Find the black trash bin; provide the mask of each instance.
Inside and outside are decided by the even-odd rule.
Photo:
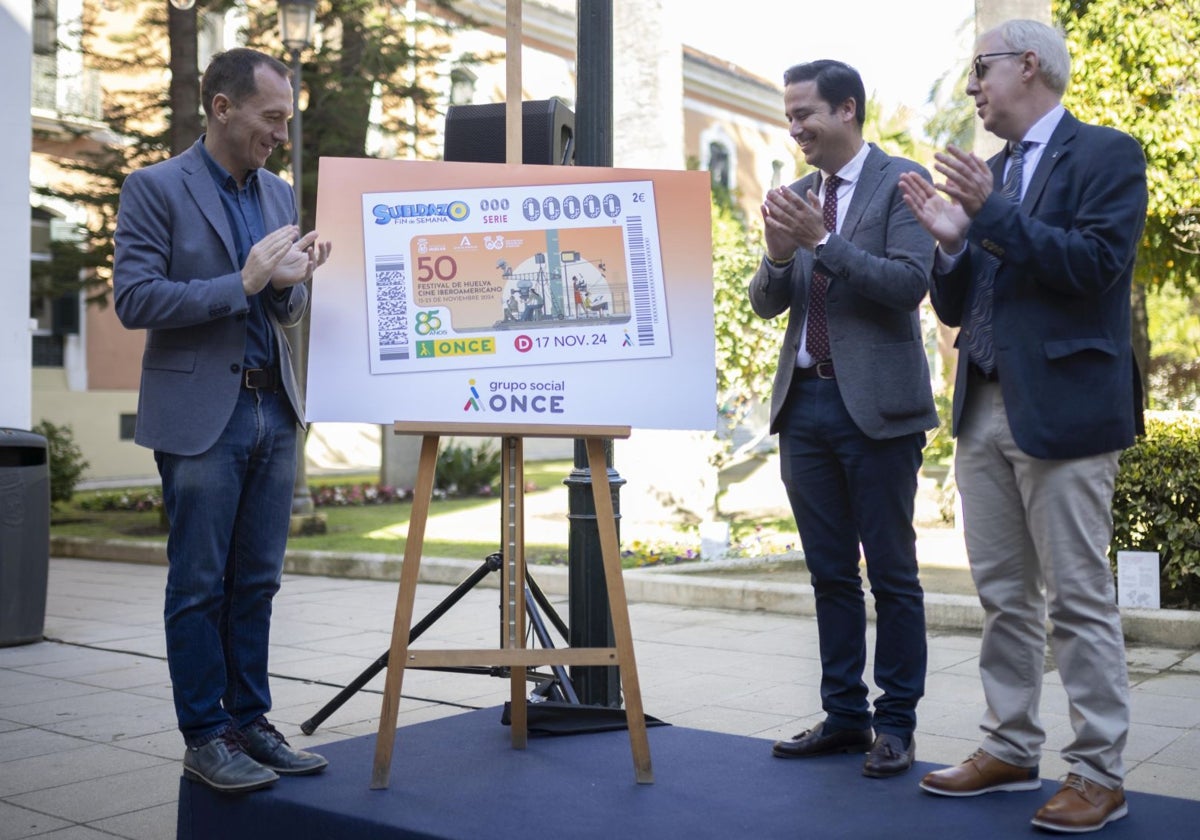
[[[0,428],[0,647],[40,641],[43,635],[48,576],[50,493],[47,439],[41,435],[16,429]]]

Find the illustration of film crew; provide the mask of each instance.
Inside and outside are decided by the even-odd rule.
[[[545,269],[546,258],[544,253],[538,253],[533,256],[537,267],[535,272],[515,273],[507,261],[503,259],[498,260],[496,266],[507,284],[515,281],[515,287],[509,288],[509,296],[503,303],[503,320],[508,321],[516,320],[525,322],[542,320],[547,317],[545,306],[548,279]]]
[[[619,322],[629,320],[628,291],[619,285],[615,288],[610,284],[603,259],[587,259],[578,249],[556,250],[557,236],[550,238],[548,251],[534,253],[514,267],[507,259],[496,260],[495,267],[503,281],[503,291],[497,303],[501,311],[501,317],[497,324],[526,324],[533,322],[570,321],[583,320]]]

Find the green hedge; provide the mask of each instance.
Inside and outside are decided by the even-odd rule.
[[[1114,533],[1110,554],[1115,569],[1116,552],[1120,550],[1156,551],[1160,554],[1162,607],[1200,609],[1200,414],[1193,412],[1147,412],[1146,434],[1121,455],[1113,502]]]
[[[492,484],[499,480],[501,469],[501,452],[485,440],[478,448],[453,444],[444,447],[438,455],[435,474],[435,489],[451,496],[491,495]]]
[[[75,442],[71,425],[57,425],[47,420],[43,420],[32,428],[32,432],[46,438],[48,455],[51,502],[55,505],[59,502],[68,502],[73,498],[76,486],[90,464],[83,456],[82,450]]]

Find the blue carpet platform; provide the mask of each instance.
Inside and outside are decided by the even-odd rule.
[[[500,709],[487,709],[399,729],[388,790],[369,790],[375,738],[367,736],[321,746],[331,765],[322,776],[283,778],[271,789],[237,797],[220,796],[198,783],[180,780],[178,840],[323,840],[403,838],[477,840],[532,837],[585,838],[688,838],[843,838],[924,837],[980,839],[1046,836],[1028,824],[1033,813],[1058,787],[1047,780],[1040,792],[1004,793],[968,799],[946,799],[919,792],[917,779],[936,765],[920,764],[902,778],[875,781],[861,776],[861,756],[843,756],[805,761],[773,759],[766,740],[667,726],[648,729],[655,784],[636,785],[627,731],[614,731],[558,737],[531,737],[526,751],[512,750],[509,729],[500,723]],[[1129,795],[1130,815],[1103,830],[1104,840],[1195,837],[1200,820],[1200,802],[1134,793]]]

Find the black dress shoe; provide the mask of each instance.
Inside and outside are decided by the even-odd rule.
[[[871,746],[871,729],[855,730],[827,729],[823,722],[813,728],[801,733],[786,741],[778,741],[774,743],[772,751],[774,756],[784,758],[806,758],[845,753],[859,753],[867,751]]]
[[[901,774],[911,769],[915,756],[915,738],[910,737],[907,750],[901,738],[890,733],[879,733],[869,751],[864,762],[863,775],[874,778],[887,778]]]

